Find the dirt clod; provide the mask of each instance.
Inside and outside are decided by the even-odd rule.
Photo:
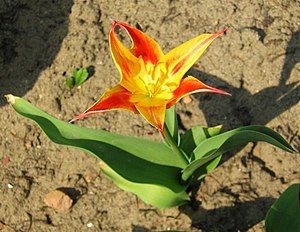
[[[44,201],[47,206],[56,210],[60,212],[66,212],[72,207],[73,201],[68,195],[61,191],[57,190],[54,190],[50,192],[45,196]]]
[[[188,104],[192,102],[194,100],[189,96],[187,96],[182,99],[184,104]]]

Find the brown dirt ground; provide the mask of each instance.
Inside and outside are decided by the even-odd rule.
[[[114,185],[99,172],[98,161],[80,151],[52,144],[34,123],[17,115],[6,103],[3,94],[12,93],[25,98],[49,113],[63,120],[67,120],[78,114],[100,97],[104,90],[118,82],[119,75],[112,61],[108,46],[108,34],[111,24],[110,17],[134,25],[138,22],[146,32],[160,43],[165,52],[179,44],[204,32],[214,32],[229,27],[228,35],[217,39],[189,72],[207,83],[233,93],[231,97],[212,95],[194,95],[191,104],[178,103],[177,108],[182,130],[197,124],[213,126],[221,123],[228,129],[250,124],[263,124],[278,131],[298,150],[300,145],[300,85],[300,1],[268,0],[235,1],[231,0],[175,1],[171,0],[150,1],[60,0],[2,0],[0,4],[0,112],[0,230],[7,231],[142,231],[165,230],[202,231],[263,231],[266,212],[275,199],[291,184],[300,181],[299,165],[300,161],[299,153],[289,154],[264,143],[250,144],[224,156],[222,164],[201,183],[196,198],[201,206],[197,209],[188,206],[160,211],[142,202],[132,194],[124,192]],[[159,140],[159,133],[148,125],[140,116],[122,111],[115,111],[78,121],[80,125]],[[67,213],[59,213],[47,207],[43,201],[46,194],[55,188],[64,188],[79,194],[77,201]],[[65,80],[72,70],[81,66],[88,67],[94,74],[81,88],[70,91],[66,89]]]

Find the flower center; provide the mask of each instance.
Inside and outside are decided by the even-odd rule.
[[[140,63],[141,67],[140,72],[131,80],[134,80],[134,88],[131,88],[132,95],[130,101],[141,106],[147,106],[145,107],[154,106],[158,106],[165,105],[169,100],[173,98],[173,92],[176,88],[174,83],[169,83],[168,75],[169,75],[167,66],[165,62],[160,62],[154,65],[151,63],[145,63],[141,58]]]
[[[168,91],[169,89],[170,88],[166,85],[167,77],[167,68],[165,63],[159,63],[155,65],[149,63],[145,65],[146,71],[146,76],[142,78],[145,86],[145,88],[147,91],[146,95],[151,98],[153,98],[164,91]]]

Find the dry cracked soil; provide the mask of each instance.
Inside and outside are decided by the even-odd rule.
[[[220,166],[203,180],[195,191],[198,208],[188,205],[173,209],[159,210],[144,203],[135,196],[118,188],[100,172],[98,160],[77,150],[52,144],[35,123],[16,114],[6,101],[3,95],[9,93],[25,98],[51,115],[66,121],[84,110],[101,96],[106,89],[119,82],[119,75],[110,55],[108,37],[112,18],[133,25],[140,24],[145,32],[157,40],[165,52],[190,39],[205,32],[215,32],[227,27],[228,33],[215,41],[189,72],[206,83],[230,92],[232,97],[204,94],[193,95],[190,103],[178,102],[177,109],[181,133],[194,125],[212,126],[223,124],[225,130],[251,124],[263,124],[280,133],[299,152],[300,143],[300,2],[295,0],[216,0],[188,1],[164,0],[154,1],[132,0],[128,1],[88,0],[0,0],[0,210],[0,231],[154,231],[164,230],[197,231],[264,231],[264,219],[267,211],[272,204],[289,185],[300,182],[299,153],[290,154],[265,143],[249,144],[225,155]],[[86,127],[99,128],[123,134],[127,134],[159,141],[161,135],[138,115],[123,111],[115,111],[89,117],[76,123]],[[44,197],[53,189],[64,189],[74,200],[72,208],[63,214],[45,206]],[[66,89],[65,80],[77,67],[88,67],[91,76],[81,87],[70,90]]]

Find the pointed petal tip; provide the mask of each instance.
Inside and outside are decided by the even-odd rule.
[[[85,112],[83,113],[82,113],[78,115],[69,121],[69,123],[72,123],[78,120],[86,117],[95,113],[97,112]]]
[[[225,91],[221,89],[213,87],[206,85],[205,85],[207,90],[208,90],[207,92],[220,94],[225,95],[232,96],[232,94]]]
[[[222,34],[226,35],[228,31],[228,28],[226,27],[222,30],[224,31],[221,31]]]
[[[211,90],[211,93],[215,93],[229,96],[231,96],[233,95],[225,91],[218,89],[215,88]]]
[[[221,90],[220,89],[218,93],[217,91],[217,93],[225,95],[231,96],[233,95],[225,91]]]
[[[120,21],[110,18],[110,19],[112,23],[112,28],[113,28],[117,25],[123,27],[125,26],[123,25],[127,26],[129,26],[124,23]]]
[[[115,19],[111,18],[110,19],[113,24],[113,25],[117,23],[117,21]]]
[[[232,96],[231,94],[227,92],[220,89],[214,88],[215,87],[210,87],[204,90],[206,91],[203,91],[202,92],[213,93],[225,95]],[[200,91],[198,91],[200,92],[202,91]]]
[[[114,30],[116,26],[118,23],[118,21],[114,19],[110,18],[111,22],[112,22],[111,31],[112,32],[114,33]]]
[[[217,32],[213,35],[217,36],[214,38],[221,36],[221,35],[225,35],[226,37],[228,30],[228,28],[226,27],[221,31]]]
[[[78,120],[84,117],[78,117],[82,115],[79,115],[73,118],[74,119],[69,120],[69,123],[73,123]]]

